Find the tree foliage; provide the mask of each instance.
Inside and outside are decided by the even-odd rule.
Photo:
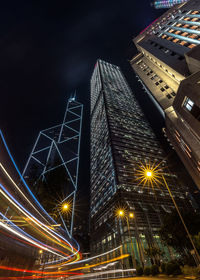
[[[163,256],[164,253],[160,250],[160,248],[154,246],[150,246],[144,250],[145,255],[149,257],[151,259],[151,263],[154,264],[158,264],[159,262],[160,257]]]
[[[191,243],[187,235],[184,227],[176,210],[175,210],[171,213],[166,215],[163,220],[163,224],[160,233],[161,238],[165,244],[172,247],[178,252],[182,255],[183,255],[187,252],[192,249]],[[195,211],[190,211],[188,212],[184,212],[183,211],[182,216],[187,227],[189,231],[189,232],[192,236],[199,233],[200,229],[200,215],[194,212]]]

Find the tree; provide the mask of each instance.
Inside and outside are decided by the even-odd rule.
[[[150,246],[144,250],[145,255],[149,257],[153,266],[153,264],[159,265],[159,261],[160,257],[164,255],[164,254],[160,249],[160,248],[154,246]]]
[[[160,235],[163,242],[169,246],[174,248],[180,255],[190,257],[190,253],[189,253],[192,248],[191,242],[190,241],[187,235],[183,225],[178,214],[176,210],[174,209],[175,210],[171,213],[166,215],[163,220],[163,223],[162,227],[160,231]],[[182,213],[182,216],[185,223],[189,231],[192,236],[199,233],[200,229],[200,215],[198,214],[193,211],[187,211]]]

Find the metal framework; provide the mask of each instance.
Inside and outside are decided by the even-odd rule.
[[[30,173],[31,167],[34,166],[37,168],[37,180],[40,179],[45,180],[46,175],[56,169],[60,167],[64,167],[66,174],[69,179],[68,185],[66,190],[64,190],[65,196],[62,202],[70,200],[72,204],[72,209],[71,222],[69,228],[66,226],[61,215],[61,218],[68,233],[72,236],[74,216],[74,211],[76,194],[78,183],[78,179],[79,159],[80,149],[81,131],[82,125],[83,105],[75,100],[75,96],[71,98],[69,98],[63,121],[61,124],[52,127],[41,131],[38,136],[32,151],[26,164],[24,170],[22,174],[24,178],[28,178]]]

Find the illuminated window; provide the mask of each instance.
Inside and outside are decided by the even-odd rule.
[[[168,39],[166,40],[171,40],[173,38],[170,36],[166,38]]]
[[[190,112],[192,116],[196,118],[198,120],[200,120],[200,108],[196,105],[195,104],[190,98],[186,97],[185,102],[184,100],[183,106],[186,110]]]
[[[195,15],[193,14],[199,14],[199,11],[193,11],[191,14]]]
[[[199,26],[195,25],[190,28],[190,29],[194,30],[198,28],[198,27]]]
[[[185,42],[187,41],[182,41],[178,43],[183,46],[189,43]]]
[[[198,35],[196,34],[192,34],[187,37],[194,39],[198,37]]]
[[[185,37],[189,34],[187,32],[184,32],[180,35]]]
[[[192,48],[196,46],[196,44],[191,44],[187,47]]]
[[[180,41],[180,40],[176,38],[176,39],[173,40],[174,43],[176,43]]]
[[[198,18],[193,18],[191,21],[195,22],[198,21]]]

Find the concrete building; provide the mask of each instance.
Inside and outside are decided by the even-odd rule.
[[[133,257],[124,261],[125,267],[131,267],[137,264],[148,264],[150,260],[144,255],[144,249],[150,246],[157,246],[166,252],[166,258],[169,258],[172,253],[169,248],[164,247],[158,234],[161,224],[161,219],[166,213],[170,213],[173,207],[172,201],[167,190],[163,185],[162,179],[149,185],[141,185],[140,170],[145,166],[150,169],[153,165],[160,164],[160,172],[163,172],[177,202],[180,206],[184,204],[187,209],[187,200],[185,196],[185,190],[179,184],[176,175],[169,172],[166,156],[157,139],[127,83],[119,67],[98,59],[91,80],[91,181],[90,185],[91,191],[90,220],[91,254],[96,255],[106,252],[123,244],[123,253],[128,253]],[[115,212],[122,208],[126,213],[125,219],[119,219]],[[132,219],[128,216],[132,212]]]
[[[131,61],[131,64],[140,81],[144,84],[158,105],[164,113],[166,117],[166,133],[182,161],[198,187],[200,188],[200,125],[199,121],[200,105],[200,14],[200,2],[196,0],[190,0],[189,2],[177,5],[170,9],[143,31],[133,40],[139,52]]]

